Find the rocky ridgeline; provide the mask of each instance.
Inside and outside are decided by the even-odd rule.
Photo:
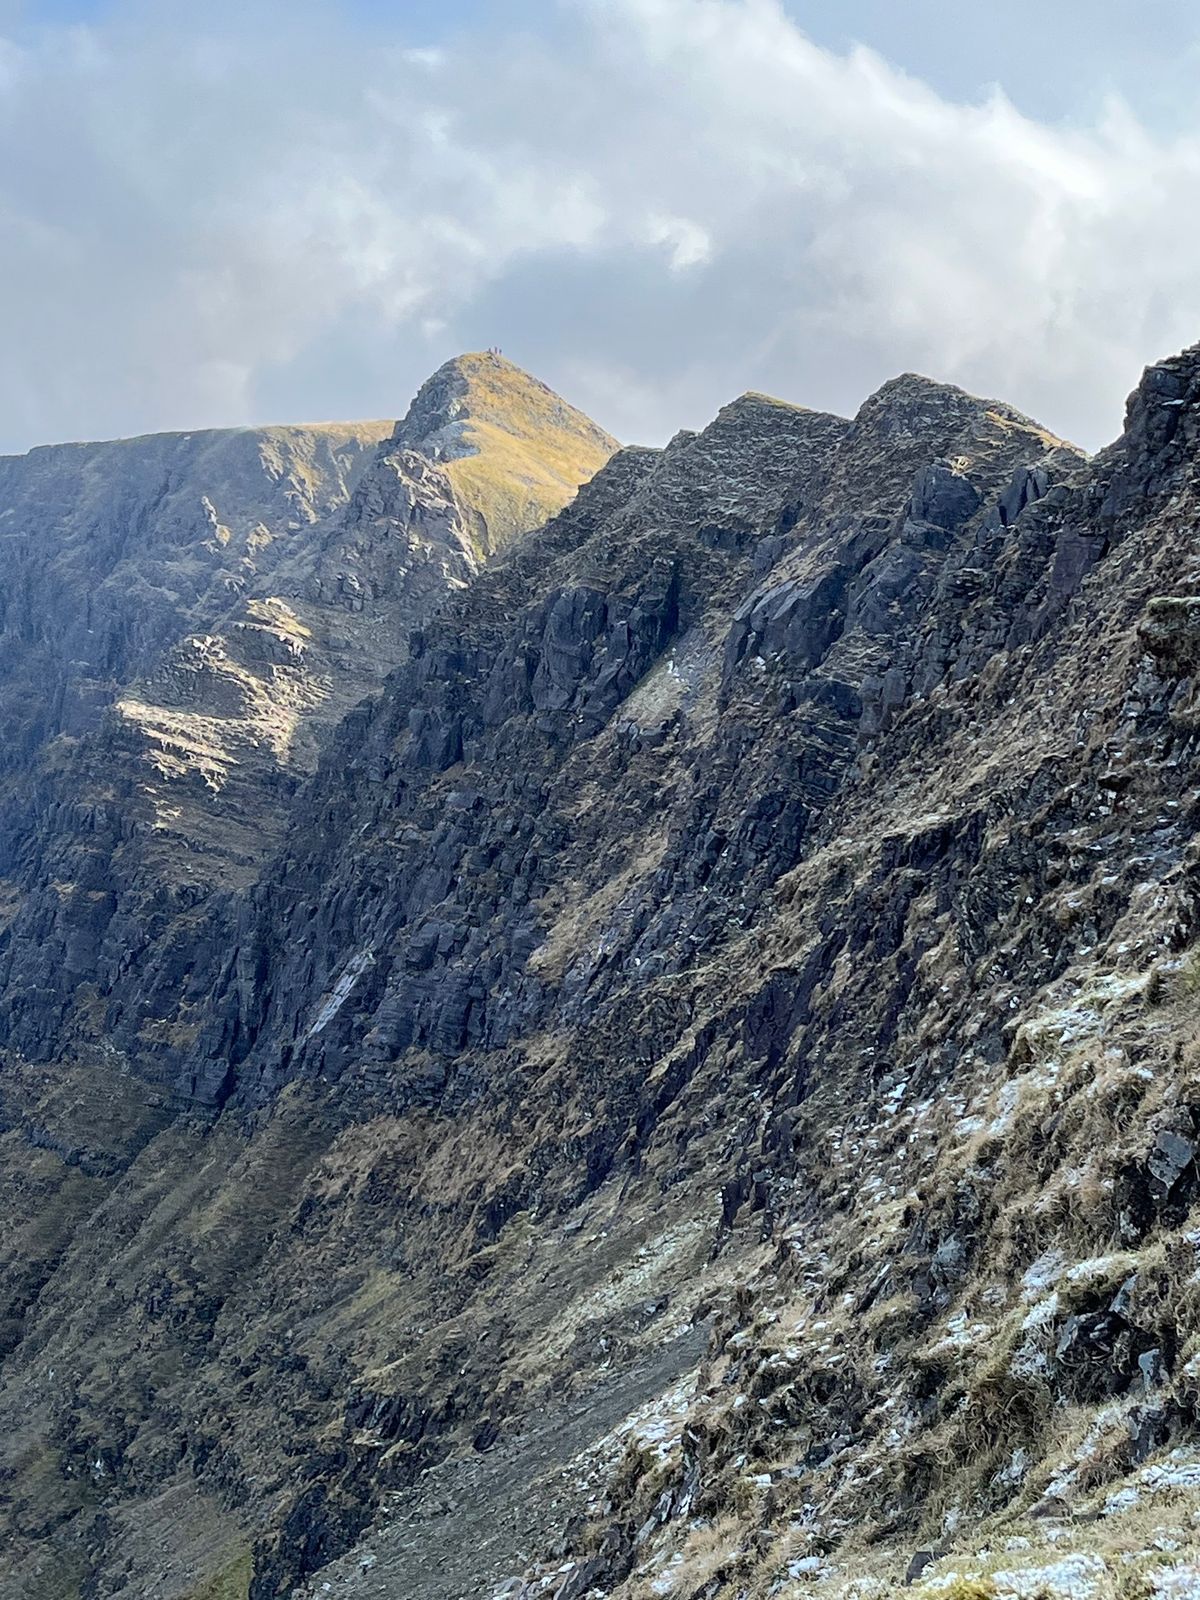
[[[344,714],[309,773],[299,762],[261,852],[196,892],[157,889],[124,794],[82,817],[45,805],[26,840],[0,972],[7,996],[0,1178],[8,1205],[0,1478],[15,1593],[178,1597],[704,1597],[884,1596],[912,1582],[930,1596],[1167,1600],[1200,1581],[1200,1258],[1191,1207],[1200,1194],[1200,1061],[1194,1039],[1200,553],[1195,542],[1200,352],[1149,370],[1117,444],[1091,462],[1012,409],[909,375],[885,386],[850,422],[749,394],[662,451],[619,450],[561,513],[490,560],[471,518],[431,542],[459,552],[377,696]],[[433,528],[467,489],[509,514],[508,480],[477,465],[506,415],[522,455],[543,427],[552,479],[565,409],[532,386],[517,421],[483,379],[473,419],[452,370],[409,413],[428,455],[400,428],[358,480],[336,532],[305,547],[305,578],[158,660],[139,726],[222,699],[243,743],[206,747],[204,771],[230,803],[213,848],[228,850],[252,739],[285,771],[289,735],[253,684],[286,682],[304,727],[316,604],[356,617],[347,572],[374,601],[424,569],[394,527]]]
[[[410,630],[477,574],[486,556],[516,532],[545,520],[610,454],[616,442],[509,363],[487,356],[461,358],[435,373],[400,424],[236,431],[37,451],[1,464],[0,511],[20,555],[6,572],[0,614],[0,664],[18,663],[0,679],[0,709],[24,720],[11,748],[0,852],[12,930],[9,1002],[13,1042],[34,1055],[57,1054],[70,1036],[72,1000],[93,976],[103,990],[177,919],[186,927],[211,892],[249,884],[277,844],[298,782],[313,769],[321,736],[404,658]],[[459,430],[459,458],[492,466],[511,430],[523,462],[538,464],[530,412],[557,407],[545,447],[550,464],[538,503],[501,513],[438,465],[446,427]],[[488,432],[477,440],[471,424],[478,413]]]
[[[261,1098],[298,1073],[339,1078],[350,1062],[387,1068],[411,1050],[433,1052],[419,1077],[456,1097],[451,1066],[461,1052],[501,1050],[566,1013],[574,1024],[590,1023],[611,999],[634,1009],[653,980],[686,970],[755,914],[762,896],[799,857],[814,816],[842,786],[864,741],[908,695],[902,654],[957,532],[986,497],[1027,495],[1022,453],[1047,477],[1062,449],[1031,426],[997,419],[959,393],[912,379],[887,410],[872,402],[856,426],[753,395],[727,408],[703,435],[680,437],[661,455],[618,456],[564,516],[485,576],[413,641],[412,658],[377,705],[364,707],[344,726],[287,845],[287,861],[235,914],[248,922],[242,944],[230,946],[223,905],[214,914],[203,1034],[180,1064],[190,1093]],[[638,819],[642,848],[656,854],[652,892],[635,878],[601,952],[577,948],[562,982],[548,981],[534,956],[555,923],[624,870],[629,844],[623,813],[658,790],[653,826]],[[175,1006],[183,963],[194,974],[206,940],[191,928],[158,981],[139,970],[129,1022],[111,992],[105,1036],[137,1051],[152,987]],[[873,509],[907,453],[910,485],[899,518]],[[859,460],[861,514],[835,488],[847,452]],[[794,577],[753,578],[789,542],[799,550]],[[919,463],[951,452],[976,475]],[[577,813],[581,786],[593,797],[585,818]],[[160,1037],[174,1012],[151,1022]]]

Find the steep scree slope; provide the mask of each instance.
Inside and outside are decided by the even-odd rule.
[[[912,1579],[922,1594],[1169,1600],[1200,1583],[1198,1167],[1196,686],[1200,649],[1200,350],[1148,371],[1114,447],[1090,462],[1014,411],[910,375],[884,386],[851,423],[749,395],[662,451],[620,451],[560,516],[501,556],[420,627],[381,696],[349,713],[296,799],[268,868],[199,902],[191,919],[138,924],[135,958],[105,962],[17,1012],[0,1081],[10,1309],[0,1392],[0,1496],[15,1594],[173,1597],[706,1597],[886,1596]],[[19,985],[29,936],[9,936],[6,981]]]

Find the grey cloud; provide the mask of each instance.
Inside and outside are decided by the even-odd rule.
[[[257,420],[396,414],[427,370],[459,347],[498,342],[622,436],[660,440],[748,386],[847,411],[888,375],[914,367],[1008,399],[1089,445],[1115,432],[1123,396],[1143,363],[1200,335],[1200,143],[1194,134],[1153,135],[1115,101],[1087,128],[1035,122],[1000,97],[959,105],[861,49],[840,55],[813,44],[775,0],[562,0],[548,26],[478,24],[432,55],[395,31],[354,29],[331,3],[286,8],[263,4],[200,12],[160,6],[0,51],[0,448],[51,439]]]

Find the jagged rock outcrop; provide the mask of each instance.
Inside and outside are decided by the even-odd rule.
[[[422,621],[378,696],[347,713],[289,804],[266,868],[169,910],[113,900],[103,850],[90,852],[79,916],[52,927],[18,906],[0,969],[9,994],[0,1173],[9,1205],[1,1477],[15,1591],[198,1596],[518,1597],[882,1596],[915,1581],[931,1596],[1183,1594],[1197,1567],[1200,1072],[1192,1019],[1199,920],[1194,772],[1200,351],[1148,372],[1116,446],[1090,461],[1011,409],[911,375],[887,385],[849,422],[750,394],[662,451],[620,450],[561,514],[496,557]],[[433,428],[450,375],[409,418],[442,452],[422,479],[433,520],[469,431],[461,413]],[[272,609],[255,612],[225,658],[289,669],[305,640]],[[410,467],[398,433],[353,494],[376,525]],[[51,817],[34,846],[42,895],[60,896]]]
[[[0,864],[15,922],[6,969],[8,1037],[27,1054],[54,1053],[70,1031],[71,996],[93,976],[106,991],[174,921],[187,928],[210,893],[248,885],[278,843],[297,783],[312,770],[322,735],[404,658],[409,632],[478,572],[489,554],[545,520],[612,453],[615,441],[511,363],[485,355],[461,357],[434,374],[395,429],[372,425],[155,438],[108,446],[65,447],[6,462],[0,499],[22,553],[4,590],[0,647],[50,683],[47,708],[32,719],[12,763],[0,830]],[[0,709],[37,703],[28,678],[0,676]],[[39,527],[36,508],[47,500],[57,510]]]

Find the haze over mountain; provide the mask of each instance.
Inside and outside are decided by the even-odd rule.
[[[217,431],[42,449],[0,462],[0,1194],[0,1589],[22,1600],[317,1600],[651,1600],[881,1600],[910,1586],[921,1600],[1174,1600],[1200,1585],[1197,950],[1200,346],[1145,372],[1117,443],[1091,458],[1015,408],[912,373],[887,381],[848,418],[748,392],[663,448],[627,447],[495,353],[457,357],[426,381],[402,421]]]

